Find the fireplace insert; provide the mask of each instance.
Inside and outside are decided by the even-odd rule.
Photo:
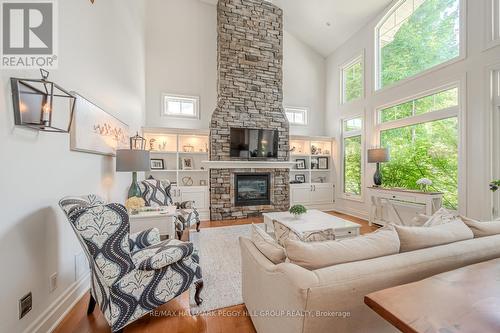
[[[270,182],[271,176],[268,172],[263,174],[257,173],[252,173],[248,174],[235,174],[235,206],[246,206],[269,205],[271,204],[270,191]]]

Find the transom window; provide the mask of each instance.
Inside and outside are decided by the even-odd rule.
[[[363,68],[363,57],[359,56],[345,65],[341,69],[341,79],[342,85],[341,98],[343,104],[359,99],[363,96],[364,77]]]
[[[377,88],[382,88],[393,84],[399,81],[418,74],[438,65],[442,64],[460,56],[460,0],[401,0],[393,7],[379,24],[376,29],[377,43]]]
[[[455,87],[423,97],[411,100],[379,111],[379,122],[380,146],[389,148],[391,160],[382,165],[384,186],[389,187],[416,189],[421,189],[417,182],[420,178],[429,178],[433,183],[427,190],[444,193],[444,206],[451,209],[458,209],[459,139],[459,89]]]
[[[199,97],[187,96],[171,95],[163,94],[163,110],[162,114],[165,116],[177,117],[188,118],[192,118],[199,119]]]
[[[420,98],[409,101],[404,103],[380,110],[379,113],[379,122],[383,123],[402,119],[431,112],[445,109],[458,106],[458,88],[453,88],[444,91]]]
[[[362,131],[363,125],[363,118],[359,117],[355,118],[344,120],[342,125],[343,129],[342,141],[343,147],[342,153],[343,155],[343,192],[346,197],[361,197],[362,193],[362,163],[363,141]]]
[[[307,125],[308,121],[308,112],[306,108],[285,108],[285,112],[287,117],[290,124],[291,125]]]

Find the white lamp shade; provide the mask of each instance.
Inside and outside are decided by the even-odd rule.
[[[131,172],[150,171],[150,155],[149,151],[141,150],[117,150],[116,155],[116,172]]]
[[[378,148],[376,149],[369,149],[368,152],[368,163],[378,163],[387,162],[390,160],[389,151],[387,148]]]

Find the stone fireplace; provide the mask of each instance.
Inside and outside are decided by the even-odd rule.
[[[232,161],[230,154],[230,128],[270,129],[278,131],[278,154],[277,161],[285,162],[289,160],[289,125],[283,110],[282,74],[283,56],[283,14],[280,8],[266,1],[260,0],[219,0],[217,7],[218,41],[218,103],[210,124],[211,161]],[[254,169],[249,161],[248,166],[231,168],[212,168],[210,172],[211,191],[210,195],[211,211],[211,219],[216,220],[242,218],[259,214],[268,211],[287,210],[289,206],[289,169],[263,166]],[[238,200],[235,181],[241,173],[247,176],[269,174],[266,200],[248,200],[243,204]],[[248,188],[249,193],[241,193],[241,198],[259,194]],[[251,187],[261,187],[263,179],[255,182]]]

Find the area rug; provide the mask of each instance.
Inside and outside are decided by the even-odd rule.
[[[241,257],[238,239],[241,236],[250,238],[251,234],[251,225],[239,225],[241,226],[220,227],[200,229],[202,232],[190,231],[190,240],[194,245],[200,256],[200,262],[202,270],[204,285],[201,295],[203,302],[199,307],[191,307],[191,312],[193,315],[207,312],[236,305],[243,303],[242,295],[241,276]]]

